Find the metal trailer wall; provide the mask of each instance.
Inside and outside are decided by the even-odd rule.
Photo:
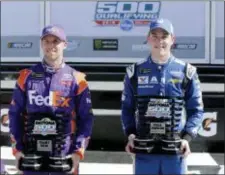
[[[199,63],[224,64],[224,2],[208,1],[184,1],[180,2],[176,1],[172,1],[168,2],[164,1],[134,1],[130,2],[124,1],[79,1],[73,2],[69,1],[19,2],[1,2],[1,14],[2,18],[1,23],[1,62],[32,62],[39,61],[42,56],[39,43],[39,37],[42,29],[45,25],[53,23],[61,24],[65,29],[68,35],[69,45],[65,53],[66,60],[69,62],[97,62],[101,63],[112,62],[117,63],[122,62],[130,63],[145,58],[149,51],[148,46],[144,43],[148,30],[148,23],[158,17],[162,17],[170,19],[174,25],[176,37],[176,43],[173,51],[175,56],[193,63]],[[126,11],[130,12],[130,20],[125,20],[127,16]]]

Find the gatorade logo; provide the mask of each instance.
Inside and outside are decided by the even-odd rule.
[[[32,90],[28,91],[29,102],[31,105],[44,106],[42,105],[46,106],[63,107],[69,107],[69,102],[71,99],[72,98],[64,97],[60,96],[60,92],[56,91],[50,91],[49,96],[44,97],[40,95],[37,95],[35,90]]]
[[[203,137],[211,137],[216,135],[217,133],[218,128],[217,127],[217,122],[218,124],[217,117],[217,112],[205,112],[204,114],[204,118],[203,120],[201,129],[199,131],[199,135]]]

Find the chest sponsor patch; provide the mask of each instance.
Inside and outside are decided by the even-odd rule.
[[[148,84],[149,82],[149,77],[147,76],[138,76],[138,84]]]
[[[178,77],[176,78],[182,77],[182,73],[183,74],[181,71],[175,70],[171,70],[170,73],[173,77]]]
[[[158,84],[158,81],[156,77],[154,76],[153,76],[150,81],[150,84]]]
[[[142,74],[147,74],[151,72],[151,69],[149,68],[139,68],[139,73]]]
[[[46,106],[63,107],[69,107],[69,103],[71,100],[71,98],[69,97],[64,97],[59,94],[62,94],[58,91],[50,91],[49,96],[45,96],[39,95],[38,94],[35,90],[31,90],[27,92],[29,93],[28,94],[29,104],[33,105],[42,106]]]
[[[40,72],[32,72],[31,77],[35,79],[38,78],[36,79],[40,78],[44,78],[45,74],[44,76],[44,73]]]

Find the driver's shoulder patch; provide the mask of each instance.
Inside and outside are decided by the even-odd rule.
[[[126,69],[127,74],[129,78],[133,77],[135,72],[135,64],[131,64],[133,65],[128,66]]]
[[[197,69],[196,67],[188,63],[186,69],[186,76],[188,79],[192,79],[192,78],[194,75]]]

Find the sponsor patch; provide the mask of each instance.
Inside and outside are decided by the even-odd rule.
[[[154,76],[153,76],[150,81],[150,84],[157,84],[158,82],[157,78]]]
[[[139,68],[139,73],[142,74],[147,74],[151,72],[151,69],[149,68]]]
[[[182,72],[181,71],[171,70],[170,73],[172,76],[177,77],[181,77],[182,76]]]
[[[192,66],[191,64],[187,64],[186,76],[188,79],[192,79],[192,78],[196,71],[196,67]]]
[[[149,82],[149,77],[147,76],[138,76],[138,84],[148,84]]]
[[[129,66],[126,68],[126,70],[127,74],[130,79],[134,74],[135,70],[135,65],[133,64]]]
[[[41,73],[37,72],[32,72],[31,74],[32,78],[43,78],[44,77],[44,73],[39,72]]]
[[[71,100],[71,98],[69,97],[64,97],[59,94],[62,92],[56,91],[50,91],[50,92],[49,96],[43,96],[38,94],[37,91],[33,90],[29,90],[28,93],[29,104],[32,105],[43,106],[47,106],[64,107],[69,107],[69,103]]]

